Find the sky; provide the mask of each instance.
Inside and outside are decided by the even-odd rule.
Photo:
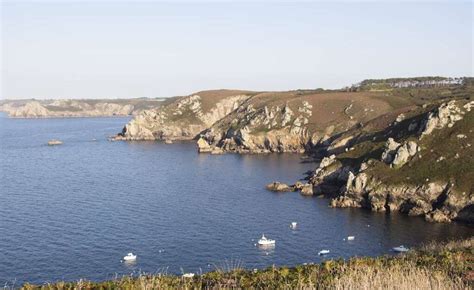
[[[97,98],[164,97],[189,94],[197,91],[211,89],[286,90],[302,88],[339,88],[356,83],[367,78],[382,78],[439,75],[444,76],[473,76],[473,1],[410,2],[369,1],[321,2],[240,2],[230,1],[220,2],[100,1],[58,1],[54,2],[1,0],[1,98]]]

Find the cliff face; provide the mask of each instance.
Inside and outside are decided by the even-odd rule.
[[[144,111],[127,124],[116,139],[121,140],[154,140],[177,139],[185,140],[197,139],[200,152],[228,152],[251,153],[286,152],[306,152],[323,144],[328,144],[334,136],[397,108],[412,105],[414,101],[398,96],[393,96],[388,100],[382,93],[362,92],[316,91],[264,92],[260,93],[252,92],[219,90],[202,92],[168,101],[159,108]]]
[[[335,136],[350,129],[360,123],[365,122],[379,115],[389,111],[394,108],[378,94],[304,91],[294,91],[290,92],[271,92],[257,94],[244,103],[236,110],[214,124],[200,135],[201,140],[199,144],[200,151],[210,151],[221,150],[225,152],[252,153],[287,152],[308,152],[324,144],[329,144],[331,139]],[[410,104],[410,102],[400,99],[402,104]]]
[[[423,216],[427,221],[446,222],[457,220],[474,224],[474,150],[472,146],[474,139],[474,101],[463,99],[414,109],[397,116],[382,130],[376,131],[363,127],[351,133],[357,134],[343,152],[323,158],[314,171],[308,178],[315,194],[322,194],[332,197],[331,207],[361,207],[376,211],[401,212],[413,216]]]
[[[114,116],[124,116],[133,115],[145,109],[160,106],[161,99],[137,99],[103,100],[63,100],[19,100],[3,101],[0,105],[0,110],[7,113],[9,117],[16,118],[50,118],[73,117],[91,117]]]
[[[250,98],[249,92],[240,91],[231,91],[223,90],[219,91],[200,92],[192,95],[171,100],[160,108],[147,110],[144,111],[138,115],[125,126],[122,132],[115,138],[119,140],[189,140],[194,138],[202,131],[211,126],[216,122],[235,110],[244,102]]]

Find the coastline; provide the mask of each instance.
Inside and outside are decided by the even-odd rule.
[[[310,264],[293,267],[271,267],[264,269],[247,270],[242,267],[240,261],[227,261],[220,266],[216,265],[215,270],[207,273],[185,274],[179,276],[167,274],[166,271],[154,274],[142,274],[119,277],[113,280],[97,282],[84,280],[73,282],[60,281],[41,285],[36,285],[25,283],[20,289],[28,290],[39,289],[159,289],[166,288],[193,289],[298,289],[398,289],[467,289],[474,286],[474,238],[469,239],[428,244],[395,256],[383,256],[374,258],[362,257],[357,257],[346,260],[327,260],[319,264]]]
[[[8,113],[4,112],[0,112],[6,115],[4,116],[9,119],[19,119],[23,120],[28,119],[26,120],[45,119],[71,119],[92,118],[119,118],[134,117],[134,115],[108,115],[88,116],[87,115],[81,116],[48,116],[28,117],[22,117],[8,116]]]

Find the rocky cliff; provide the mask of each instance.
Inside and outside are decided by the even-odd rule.
[[[50,118],[73,117],[91,117],[114,116],[125,116],[137,114],[143,110],[150,108],[155,108],[159,106],[162,100],[160,99],[148,99],[143,98],[139,99],[123,99],[85,100],[69,100],[65,99],[55,100],[8,100],[0,102],[0,111],[6,112],[10,118]]]
[[[374,118],[379,115],[393,110],[393,106],[384,99],[382,95],[371,93],[346,93],[335,91],[309,91],[272,92],[260,93],[255,95],[228,115],[200,134],[200,140],[199,147],[201,151],[212,150],[221,150],[225,152],[252,153],[287,152],[308,152],[325,144],[329,144],[331,139],[357,125]],[[409,100],[393,97],[403,103],[410,104]]]
[[[221,91],[212,91],[200,92],[192,95],[169,100],[160,107],[155,109],[146,110],[139,114],[124,127],[121,133],[117,135],[116,140],[190,140],[194,138],[201,132],[229,114],[250,98],[253,93],[244,91],[219,90]]]
[[[470,78],[463,78],[453,83],[403,87],[391,86],[371,88],[373,81],[355,90],[302,90],[283,92],[256,92],[223,90],[202,92],[169,100],[160,108],[143,111],[127,124],[116,139],[123,140],[196,140],[199,152],[217,154],[228,152],[242,153],[305,152],[313,157],[317,165],[305,182],[297,182],[292,186],[274,182],[266,187],[274,191],[299,191],[305,195],[323,195],[331,198],[331,205],[335,207],[362,207],[375,211],[400,212],[415,216],[421,216],[430,221],[447,222],[454,220],[474,222],[474,154],[472,145],[474,141],[474,81]],[[431,80],[423,77],[424,82]],[[405,82],[411,79],[400,79]]]
[[[381,116],[366,125],[339,136],[333,143],[352,137],[343,150],[338,153],[323,157],[308,178],[308,183],[312,188],[313,194],[331,197],[331,207],[362,207],[373,211],[400,212],[413,216],[423,216],[427,221],[446,222],[456,220],[474,223],[474,150],[472,146],[474,142],[474,102],[471,97],[412,108],[392,118],[386,127],[378,128],[375,123],[385,123],[390,115]]]
[[[332,139],[339,134],[368,121],[380,115],[401,107],[412,105],[413,101],[402,96],[394,95],[387,99],[383,93],[312,90],[303,90],[284,92],[256,92],[220,90],[201,92],[170,100],[160,108],[143,111],[127,124],[116,139],[121,140],[154,140],[177,139],[185,140],[196,139],[200,152],[228,152],[251,153],[286,152],[307,152],[323,144],[329,144]]]

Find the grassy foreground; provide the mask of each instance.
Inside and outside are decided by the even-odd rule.
[[[116,280],[101,282],[94,282],[81,280],[77,282],[58,282],[53,284],[37,285],[25,284],[21,289],[172,289],[264,289],[433,289],[474,289],[474,237],[470,239],[439,244],[433,243],[402,255],[373,258],[353,258],[349,260],[331,260],[315,265],[304,265],[292,268],[282,267],[271,267],[267,269],[255,271],[244,270],[237,267],[229,271],[218,270],[189,278],[164,274],[160,275],[142,275],[138,277],[126,276]]]

